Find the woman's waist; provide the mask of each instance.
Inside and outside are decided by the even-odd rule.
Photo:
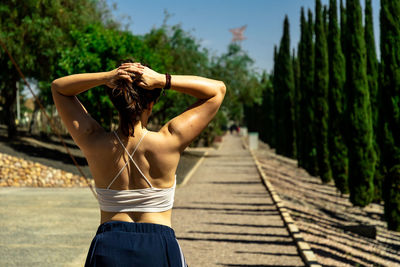
[[[101,210],[101,223],[112,221],[120,221],[134,223],[150,223],[163,225],[171,227],[171,220],[172,210],[169,210],[161,212],[110,212]]]
[[[169,226],[160,224],[152,223],[146,223],[119,221],[109,221],[99,225],[96,235],[108,233],[114,235],[117,233],[138,234],[160,234],[171,238],[176,239],[175,233],[173,229]]]

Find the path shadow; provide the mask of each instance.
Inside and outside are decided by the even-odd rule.
[[[229,212],[225,212],[222,214],[228,215],[251,216],[279,216],[279,212],[277,211],[270,211],[272,212],[254,213],[243,213]],[[213,212],[209,213],[212,214],[217,214],[219,213]]]
[[[247,264],[229,264],[217,263],[217,265],[220,265],[228,267],[272,267],[270,266],[278,267],[287,267],[291,265],[280,265],[272,264],[268,265],[264,264],[261,265],[257,264],[254,265],[250,264],[251,265]]]
[[[261,181],[220,181],[216,182],[209,182],[209,184],[213,184],[230,185],[252,185],[256,184],[257,185],[261,184]]]
[[[244,233],[230,232],[226,232],[208,231],[189,231],[188,233],[206,234],[225,235],[235,235],[244,236],[267,237],[271,237],[288,238],[292,238],[288,235],[272,234],[271,234],[249,233]]]
[[[250,224],[246,224],[230,223],[224,223],[210,222],[205,224],[215,225],[228,226],[246,227],[263,228],[286,228],[285,226],[269,225]]]
[[[205,207],[200,207],[182,206],[177,206],[173,208],[177,210],[199,210],[218,211],[222,211],[226,212],[230,211],[237,212],[260,213],[267,212],[276,211],[276,209],[249,209],[231,208],[223,208]]]
[[[69,154],[61,152],[59,150],[42,147],[34,146],[22,141],[23,142],[18,142],[9,144],[10,147],[22,153],[32,157],[43,158],[55,160],[59,161],[65,164],[67,164],[74,165],[73,161],[69,155]],[[75,155],[74,157],[76,161],[79,166],[87,166],[88,164],[85,157],[77,156]]]
[[[293,246],[295,242],[291,241],[272,241],[262,240],[242,239],[236,239],[216,238],[203,238],[187,237],[183,237],[181,236],[176,238],[179,240],[192,241],[197,241],[218,242],[236,243],[247,244],[267,244],[274,245],[289,246]]]
[[[249,254],[262,255],[279,256],[293,256],[297,257],[300,256],[296,253],[279,253],[265,252],[261,252],[245,251],[235,251],[235,253],[240,254]]]
[[[236,206],[234,205],[249,206],[261,206],[259,207],[266,206],[271,206],[275,207],[275,204],[271,203],[244,203],[226,202],[209,202],[195,201],[190,203],[197,204],[206,204],[223,205],[231,205]]]
[[[12,142],[26,142],[20,139],[21,137],[30,138],[40,142],[43,142],[49,144],[49,143],[57,146],[64,147],[62,143],[58,138],[57,136],[43,136],[31,135],[26,132],[22,131],[18,131],[18,135],[14,140],[13,138]],[[63,139],[65,143],[68,148],[79,149],[77,145],[75,143],[71,138],[70,136],[62,136]],[[2,142],[9,143],[10,141],[11,140],[6,137],[6,135],[0,135],[0,142]]]

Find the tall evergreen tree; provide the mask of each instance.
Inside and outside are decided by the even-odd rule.
[[[329,182],[332,178],[332,176],[329,159],[328,138],[328,119],[329,115],[328,102],[328,87],[329,79],[328,58],[327,51],[328,53],[325,31],[325,22],[323,18],[322,8],[320,0],[316,0],[315,21],[315,57],[314,88],[316,104],[315,115],[315,133],[317,145],[318,172],[323,182]]]
[[[264,87],[262,105],[262,111],[265,115],[264,117],[263,124],[265,124],[265,132],[263,135],[263,141],[267,142],[270,146],[273,146],[274,142],[274,108],[273,104],[274,102],[273,95],[274,93],[273,88],[274,90],[273,84],[271,78],[272,78],[271,74],[269,77],[264,71],[262,78],[262,84]]]
[[[369,93],[366,66],[366,52],[361,8],[359,0],[346,0],[346,17],[347,21],[346,34],[346,82],[348,101],[348,124],[347,131],[349,152],[349,178],[350,200],[354,205],[361,206],[365,206],[371,202],[374,194],[373,178],[375,170],[376,158],[375,152],[373,146],[373,129],[371,113],[371,105]]]
[[[382,113],[380,115],[381,127],[383,131],[382,152],[382,161],[388,171],[384,180],[384,186],[385,216],[388,223],[388,228],[396,231],[400,231],[400,140],[400,45],[400,1],[381,0],[380,22],[381,34],[380,46],[381,48],[381,65],[382,75],[380,92],[381,98]]]
[[[275,103],[276,89],[277,91],[276,82],[276,72],[277,58],[278,50],[276,45],[274,45],[274,57],[273,55],[274,64],[270,79],[271,81],[271,85],[272,89],[271,90],[272,94],[271,98],[272,98],[271,103],[272,113],[272,120],[270,138],[271,138],[270,143],[269,145],[274,148],[276,148],[276,133],[277,127],[276,129],[277,123],[277,119],[275,115],[276,108]]]
[[[329,150],[330,162],[332,170],[332,175],[335,182],[335,185],[341,193],[348,193],[348,153],[343,134],[344,102],[345,65],[344,56],[341,49],[340,36],[338,25],[337,6],[337,0],[330,0],[329,19],[328,47],[329,51],[329,134],[328,138],[329,142]]]
[[[340,0],[340,35],[342,51],[345,56],[346,54],[346,26],[346,9],[343,3],[343,0]]]
[[[277,95],[280,93],[279,82],[279,63],[278,52],[278,48],[275,44],[274,49],[274,62],[273,73],[273,77],[274,97],[273,95],[274,101],[273,103],[274,107],[274,114],[279,114],[279,110],[281,103],[277,102],[282,98]],[[275,148],[277,153],[278,153],[279,149],[278,148],[278,135],[280,135],[279,131],[282,118],[281,116],[275,116],[274,119],[274,143],[273,147]]]
[[[318,175],[318,168],[316,148],[315,127],[314,129],[315,115],[314,113],[315,109],[314,78],[314,52],[313,29],[314,27],[312,10],[308,9],[308,19],[304,27],[304,50],[302,54],[302,59],[300,60],[301,78],[300,85],[302,93],[301,101],[303,110],[302,113],[304,115],[303,126],[303,133],[302,144],[304,159],[304,168],[312,175]]]
[[[379,157],[379,147],[377,142],[378,122],[378,87],[378,63],[376,54],[374,33],[373,29],[372,2],[371,0],[365,0],[365,37],[367,61],[367,72],[369,92],[370,92],[371,110],[374,136],[373,139],[374,149],[377,154],[377,163],[375,172],[374,177],[374,200],[379,202],[382,197],[382,183],[383,177],[379,169],[380,162]]]
[[[277,85],[276,90],[277,92],[275,101],[278,106],[276,106],[277,130],[276,140],[277,144],[277,152],[289,157],[294,157],[296,153],[295,138],[294,115],[294,81],[292,63],[290,48],[289,21],[287,15],[284,21],[284,29],[278,54],[276,74],[275,78]]]
[[[300,84],[300,70],[299,61],[298,57],[296,57],[295,49],[293,49],[292,62],[294,78],[294,110],[295,135],[296,155],[295,155],[297,159],[299,158],[300,142],[300,138],[299,134],[301,126],[300,119],[300,101],[301,97]]]
[[[306,157],[305,152],[304,144],[304,140],[306,137],[306,131],[304,126],[306,125],[306,109],[305,105],[306,89],[304,85],[305,71],[305,67],[303,62],[305,61],[306,53],[305,41],[307,28],[307,23],[304,10],[304,7],[301,8],[300,22],[300,26],[301,30],[300,39],[298,46],[298,53],[299,77],[299,82],[298,87],[299,85],[298,91],[302,93],[299,94],[300,97],[299,102],[299,111],[298,118],[300,125],[302,125],[296,135],[299,143],[297,154],[298,166],[306,168],[305,162],[304,161]]]
[[[329,9],[327,5],[324,5],[323,8],[322,18],[324,26],[324,29],[326,37],[327,37],[327,35],[329,28]]]

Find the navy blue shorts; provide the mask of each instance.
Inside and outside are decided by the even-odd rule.
[[[137,223],[117,221],[110,221],[100,225],[89,249],[85,265],[85,267],[93,266],[122,267],[134,266],[137,267],[185,267],[187,266],[173,229],[164,225],[148,223]]]

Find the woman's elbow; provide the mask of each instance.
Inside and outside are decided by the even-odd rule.
[[[59,87],[57,80],[58,79],[54,80],[53,80],[51,84],[51,89],[53,90],[57,90]]]
[[[222,96],[223,97],[225,96],[226,92],[226,85],[223,83],[225,82],[219,81],[219,87],[218,85],[219,92]]]

